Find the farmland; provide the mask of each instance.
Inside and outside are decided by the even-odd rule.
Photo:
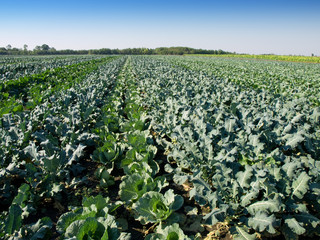
[[[61,57],[10,57],[0,58],[1,169],[0,174],[0,238],[5,239],[246,239],[312,239],[320,236],[320,64],[282,62],[211,57],[182,56],[65,56]]]

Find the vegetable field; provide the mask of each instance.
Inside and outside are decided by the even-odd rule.
[[[236,58],[255,59],[260,59],[277,61],[281,61],[298,62],[317,63],[320,63],[320,57],[314,56],[309,56],[311,57],[305,56],[298,56],[278,55],[259,55],[239,54],[224,54],[223,57],[232,58]],[[192,55],[193,56],[197,56],[216,57],[221,57],[221,55],[207,54],[192,54]],[[190,56],[191,54],[187,54]]]
[[[314,64],[188,56],[70,56],[66,57],[12,57],[0,58],[0,145],[0,239],[168,239],[172,240],[185,239],[320,239],[320,64]]]

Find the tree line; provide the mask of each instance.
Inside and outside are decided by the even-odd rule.
[[[230,54],[232,53],[221,50],[215,50],[197,49],[186,47],[161,47],[153,49],[149,48],[136,48],[116,49],[104,48],[100,49],[80,50],[64,49],[66,50],[57,50],[53,47],[46,44],[40,46],[36,46],[33,50],[28,50],[28,46],[25,44],[22,48],[18,48],[12,47],[10,44],[5,47],[0,47],[0,55],[77,55],[96,54],[119,55],[172,55],[195,54]]]

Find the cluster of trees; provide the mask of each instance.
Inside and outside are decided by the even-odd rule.
[[[87,50],[73,50],[69,49],[63,50],[58,50],[46,44],[40,46],[36,46],[33,50],[28,50],[28,45],[24,44],[23,49],[15,48],[14,49],[11,45],[7,45],[7,47],[0,47],[0,55],[51,55],[49,54],[56,55],[68,55],[73,54],[71,55],[90,54],[108,54],[108,55],[112,54],[121,55],[121,54],[126,55],[172,55],[195,54],[229,54],[231,53],[221,50],[211,50],[197,49],[185,47],[162,47],[153,49],[147,48],[137,48],[115,49],[111,49],[107,48]]]
[[[24,44],[23,48],[24,49],[12,47],[10,44],[5,47],[0,47],[0,55],[41,55],[54,54],[56,53],[56,49],[46,44],[40,45],[42,46],[37,46],[32,50],[28,50],[28,45],[26,44]]]
[[[88,54],[114,54],[133,55],[173,55],[194,54],[230,54],[230,52],[222,51],[224,50],[212,50],[196,49],[185,47],[161,47],[159,48],[152,49],[148,48],[136,48],[116,49],[112,49],[106,48],[94,50],[88,50]]]
[[[193,54],[232,54],[229,52],[227,52],[220,49],[218,50],[213,50],[197,49],[185,47],[171,47],[167,48],[165,47],[162,47],[154,49],[155,54],[166,55],[174,55]]]

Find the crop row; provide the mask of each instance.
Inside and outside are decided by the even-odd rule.
[[[86,61],[88,61],[96,59],[103,58],[103,56],[69,56],[57,57],[39,56],[33,57],[27,56],[29,57],[23,56],[25,57],[0,57],[0,82],[4,82],[10,80],[17,79],[23,77],[41,73],[41,72],[68,65],[71,65]]]
[[[0,115],[6,114],[12,112],[23,111],[27,109],[31,109],[53,94],[61,89],[67,89],[78,83],[90,73],[98,69],[98,65],[112,60],[112,57],[101,59],[83,62],[47,70],[38,74],[22,77],[18,79],[6,81],[7,82],[0,83],[1,96],[0,94]]]
[[[176,212],[183,206],[184,198],[176,193],[176,188],[168,187],[171,177],[163,174],[164,161],[157,160],[158,153],[150,129],[150,118],[146,114],[133,72],[130,59],[125,62],[121,58],[99,68],[98,73],[89,74],[85,79],[69,89],[60,91],[57,95],[53,95],[30,111],[18,112],[13,115],[6,114],[2,118],[2,166],[0,182],[5,186],[1,189],[2,209],[2,237],[12,239],[45,239],[54,237],[85,239],[89,237],[96,239],[143,239],[167,239],[168,235],[176,239],[189,239],[177,223],[187,220],[185,212]]]
[[[112,89],[119,71],[125,59],[121,58],[101,65],[93,72],[87,75],[86,78],[66,90],[62,89],[55,93],[31,110],[4,115],[1,120],[1,173],[0,177],[1,185],[1,210],[9,210],[1,214],[2,223],[1,228],[2,238],[6,235],[18,238],[30,239],[34,237],[35,239],[48,237],[51,233],[52,221],[56,221],[57,216],[66,211],[67,204],[76,205],[78,189],[87,183],[90,176],[89,172],[92,167],[86,167],[91,164],[81,156],[87,156],[91,146],[95,145],[95,136],[92,131],[96,124],[96,120],[101,114],[101,108],[106,102],[106,97]],[[92,193],[92,188],[87,190]]]
[[[212,210],[205,218],[207,223],[213,225],[219,222],[227,221],[236,238],[243,239],[253,239],[260,234],[265,237],[283,234],[289,239],[295,238],[299,235],[308,235],[319,234],[319,215],[320,205],[319,198],[320,114],[320,107],[313,107],[305,98],[284,98],[269,91],[246,88],[220,77],[214,77],[206,71],[197,71],[171,64],[181,60],[172,59],[165,57],[153,58],[136,57],[133,62],[141,90],[145,95],[144,103],[153,119],[152,126],[159,136],[157,140],[172,161],[176,162],[178,168],[168,168],[168,172],[174,172],[176,183],[192,182],[193,188],[189,194],[201,205]],[[234,74],[230,69],[219,69],[227,74]],[[193,65],[187,59],[185,64]]]
[[[207,74],[215,78],[222,79],[243,86],[256,89],[262,89],[274,94],[279,94],[287,99],[298,98],[305,98],[315,105],[320,105],[319,101],[320,97],[318,89],[320,88],[320,69],[318,64],[297,63],[279,62],[272,62],[248,60],[212,58],[198,57],[161,57],[166,61],[168,61],[175,65],[182,66],[188,69]]]
[[[93,219],[83,218],[83,212],[88,213],[84,202],[81,212],[78,208],[61,216],[58,222],[59,229],[65,237],[78,236],[81,231],[73,228],[76,221],[82,220],[81,225],[85,225],[92,221],[103,224],[109,231],[117,226],[122,230],[121,234],[114,229],[111,239],[141,239],[143,235],[148,239],[166,239],[171,236],[175,239],[189,239],[180,227],[181,223],[187,221],[184,212],[177,213],[184,203],[184,198],[174,192],[174,188],[168,186],[170,178],[159,171],[164,164],[158,159],[159,155],[157,148],[154,144],[153,137],[149,129],[150,121],[142,106],[143,99],[137,86],[137,82],[134,76],[130,57],[120,74],[116,85],[108,99],[109,103],[102,108],[104,125],[94,130],[99,136],[99,147],[94,151],[92,156],[94,160],[102,164],[96,172],[96,177],[100,178],[100,186],[109,191],[109,198],[102,199],[99,194],[91,201],[104,201],[103,213],[99,210],[94,212]],[[97,239],[104,237],[105,232],[100,232],[100,235],[95,235]],[[70,214],[74,216],[72,223],[68,221]],[[108,218],[113,220],[113,224],[107,221]],[[111,193],[116,191],[116,197]],[[105,218],[98,218],[103,214]],[[144,234],[138,233],[136,229]],[[122,201],[114,201],[118,199]]]

